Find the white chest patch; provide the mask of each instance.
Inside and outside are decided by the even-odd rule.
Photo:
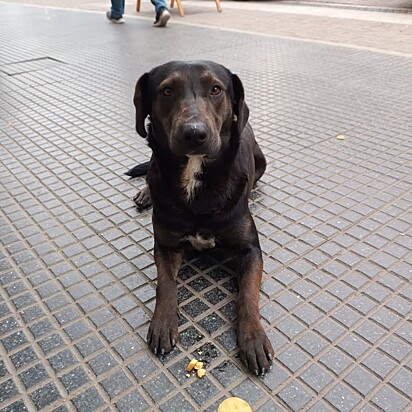
[[[203,238],[198,232],[195,237],[190,235],[186,237],[186,240],[190,242],[193,248],[200,251],[202,250],[214,248],[216,244],[215,238],[216,237],[212,236],[208,238]]]
[[[203,160],[203,156],[190,156],[186,165],[183,171],[181,184],[185,192],[186,201],[189,202],[194,198],[196,189],[201,185],[201,181],[198,178],[202,171]]]

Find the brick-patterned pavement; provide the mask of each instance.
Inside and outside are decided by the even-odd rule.
[[[411,8],[412,6],[410,0],[301,0],[303,1],[295,0],[285,0],[285,2],[294,2],[302,4],[309,3],[313,3],[331,5],[336,6],[337,4],[342,5],[346,5],[366,7],[382,7],[405,8]],[[283,2],[283,0],[280,1]]]
[[[281,2],[288,3],[286,2],[301,4],[313,3],[316,4],[330,5],[334,6],[338,4],[341,5],[345,5],[367,7],[380,7],[403,8],[411,8],[412,6],[410,0],[281,0]]]
[[[220,401],[229,396],[238,396],[250,403],[254,412],[283,411],[410,411],[412,392],[412,252],[412,118],[412,60],[407,57],[345,47],[176,24],[164,30],[152,29],[148,20],[135,19],[124,25],[109,25],[102,14],[40,8],[0,3],[0,120],[0,411],[216,411]],[[178,349],[160,359],[149,352],[144,340],[153,311],[156,273],[152,256],[153,243],[150,211],[139,214],[131,200],[143,179],[127,180],[122,172],[149,157],[149,150],[134,131],[132,97],[135,80],[146,70],[168,59],[201,59],[217,60],[237,72],[244,82],[253,128],[269,162],[268,169],[250,202],[260,236],[265,265],[260,302],[262,321],[276,351],[273,369],[264,378],[252,377],[238,359],[234,331],[234,301],[237,289],[231,257],[219,251],[202,255],[189,253],[178,280],[181,317]],[[205,361],[207,372],[205,378],[187,377],[183,367],[193,355]],[[345,140],[336,140],[337,134],[345,134]]]
[[[359,6],[368,2],[360,0],[352,0],[350,4],[334,5],[326,2],[323,7],[315,7],[315,2],[251,1],[222,1],[223,13],[217,13],[214,0],[183,0],[185,18],[179,17],[176,6],[171,10],[172,16],[169,26],[178,24],[202,26],[212,28],[246,31],[255,33],[336,43],[346,45],[364,47],[412,55],[412,4],[401,13],[384,12],[389,6],[396,7],[399,1],[377,0],[367,7]],[[11,3],[18,3],[105,12],[109,7],[111,1],[93,0],[7,0]],[[149,0],[141,1],[141,13],[136,13],[136,0],[127,0],[126,5],[126,21],[134,22],[136,17],[148,19],[152,23],[154,19],[154,9]]]

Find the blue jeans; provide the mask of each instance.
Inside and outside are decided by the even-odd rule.
[[[111,8],[111,17],[115,19],[121,18],[124,14],[125,0],[111,0],[112,7]],[[165,0],[151,0],[151,2],[155,7],[156,14],[159,13],[162,8],[166,8],[167,10],[167,6]]]

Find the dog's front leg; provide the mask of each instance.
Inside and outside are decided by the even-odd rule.
[[[183,252],[161,246],[155,241],[154,253],[154,257],[157,269],[156,307],[149,329],[147,338],[150,349],[156,354],[163,354],[171,351],[178,340],[178,315],[177,292],[176,278],[182,261]]]
[[[261,248],[255,242],[242,249],[239,258],[239,268],[238,273],[239,293],[237,303],[238,339],[240,354],[242,358],[251,372],[257,375],[262,374],[269,370],[274,354],[272,346],[267,336],[260,323],[259,305],[259,293],[262,275],[263,266]]]

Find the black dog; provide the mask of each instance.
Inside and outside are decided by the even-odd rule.
[[[239,292],[237,304],[238,340],[241,356],[254,374],[265,373],[270,367],[273,356],[273,349],[261,325],[258,306],[262,271],[262,256],[256,228],[248,207],[248,197],[253,186],[265,170],[266,162],[248,121],[249,111],[244,99],[244,90],[240,79],[223,66],[209,61],[189,62],[173,61],[155,68],[141,77],[137,82],[134,99],[136,110],[136,129],[139,135],[146,137],[153,152],[150,162],[135,167],[126,173],[133,177],[147,173],[147,185],[134,199],[140,209],[153,204],[153,224],[155,240],[154,255],[158,273],[155,310],[148,334],[148,343],[154,354],[162,354],[171,350],[178,340],[178,311],[176,278],[182,261],[183,249],[188,243],[200,250],[220,245],[231,248],[238,255],[238,276]],[[145,120],[148,116],[150,121],[146,130]]]

